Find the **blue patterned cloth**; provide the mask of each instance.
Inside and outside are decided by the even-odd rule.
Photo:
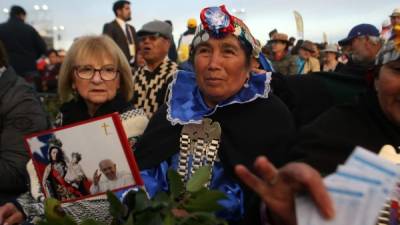
[[[237,94],[230,98],[217,104],[214,108],[209,108],[204,101],[196,82],[195,73],[184,71],[179,71],[169,86],[170,95],[167,103],[168,107],[167,112],[167,118],[173,125],[178,124],[200,123],[203,118],[212,114],[220,107],[224,107],[233,104],[241,104],[252,101],[259,97],[263,98],[267,98],[270,91],[270,83],[271,77],[270,73],[264,74],[251,74],[247,83]]]

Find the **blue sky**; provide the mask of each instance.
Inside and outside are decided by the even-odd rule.
[[[198,19],[200,10],[205,7],[224,4],[230,9],[245,9],[245,14],[236,14],[243,19],[249,27],[255,37],[263,43],[266,41],[268,32],[274,28],[291,36],[296,36],[296,28],[293,14],[293,10],[300,12],[303,17],[305,38],[315,41],[321,41],[323,31],[327,34],[329,42],[334,42],[346,36],[349,30],[355,25],[361,23],[371,23],[379,28],[383,20],[388,18],[393,9],[400,6],[400,0],[298,0],[230,0],[220,1],[204,0],[200,1],[182,0],[132,0],[131,4],[132,8],[132,19],[131,24],[135,26],[137,30],[146,22],[156,19],[164,20],[169,19],[173,21],[175,41],[179,38],[180,34],[185,30],[186,20],[191,17]],[[15,1],[9,0],[1,0],[0,5],[0,21],[5,21],[8,16],[3,12],[3,8],[8,8],[14,3],[22,6],[28,11],[28,22],[40,20],[50,21],[48,26],[64,26],[65,30],[60,32],[62,39],[56,42],[56,47],[68,48],[75,37],[87,34],[100,34],[104,23],[112,20],[114,16],[111,8],[114,1],[104,0],[26,0]],[[45,12],[34,10],[34,5],[41,5],[47,4],[49,9]]]

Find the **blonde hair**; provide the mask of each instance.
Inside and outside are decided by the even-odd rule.
[[[73,83],[73,79],[75,67],[77,66],[82,59],[92,58],[100,60],[104,60],[106,58],[113,60],[117,67],[120,77],[120,87],[119,92],[124,99],[127,101],[131,100],[133,93],[133,84],[131,68],[126,58],[126,57],[120,49],[110,37],[103,35],[98,36],[84,36],[77,39],[68,51],[60,70],[58,84],[58,93],[62,103],[72,100],[74,96]]]

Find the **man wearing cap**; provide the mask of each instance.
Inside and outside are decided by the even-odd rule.
[[[275,71],[284,75],[291,75],[296,74],[297,71],[296,58],[290,54],[288,50],[289,46],[288,35],[287,35],[283,33],[274,33],[269,43],[271,45],[272,53],[269,57],[269,59],[272,63]]]
[[[167,87],[172,80],[173,76],[177,69],[177,64],[169,59],[167,56],[171,44],[172,36],[172,28],[168,23],[156,20],[144,24],[137,34],[139,39],[139,45],[143,57],[146,63],[146,65],[135,71],[133,79],[134,79],[134,90],[133,103],[136,108],[142,108],[149,117],[166,101],[167,95]]]
[[[351,56],[347,65],[341,70],[338,72],[349,74],[364,76],[367,70],[371,68],[374,64],[375,57],[381,48],[382,44],[382,39],[380,39],[380,34],[378,29],[374,26],[370,24],[359,24],[352,28],[349,33],[347,37],[339,41],[339,46],[346,46],[350,48],[350,52]]]
[[[298,69],[297,73],[300,74],[307,74],[313,72],[319,72],[320,70],[320,64],[318,59],[312,56],[315,52],[316,47],[315,44],[310,41],[306,40],[307,41],[304,41],[300,47],[299,52],[299,54],[297,60]]]
[[[113,7],[113,11],[116,17],[113,21],[104,25],[103,29],[103,33],[109,36],[113,39],[123,52],[127,58],[130,64],[133,65],[135,61],[135,57],[137,49],[136,48],[137,44],[136,33],[135,28],[127,23],[127,22],[131,20],[131,14],[130,1],[120,0],[114,3]]]
[[[187,60],[188,60],[190,51],[190,44],[191,44],[197,27],[197,23],[196,19],[192,18],[189,18],[187,22],[187,29],[181,36],[178,43],[178,62],[182,63],[183,62]]]

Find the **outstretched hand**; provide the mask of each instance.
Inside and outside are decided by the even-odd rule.
[[[268,208],[276,218],[271,218],[271,219],[283,222],[284,224],[291,225],[297,224],[296,219],[294,201],[295,193],[307,191],[324,217],[328,219],[334,217],[334,211],[332,202],[319,174],[316,170],[303,163],[290,163],[280,169],[276,169],[273,164],[268,161],[266,157],[258,157],[254,164],[254,169],[259,175],[258,177],[242,165],[237,165],[235,168],[236,173],[242,181],[259,195]]]

